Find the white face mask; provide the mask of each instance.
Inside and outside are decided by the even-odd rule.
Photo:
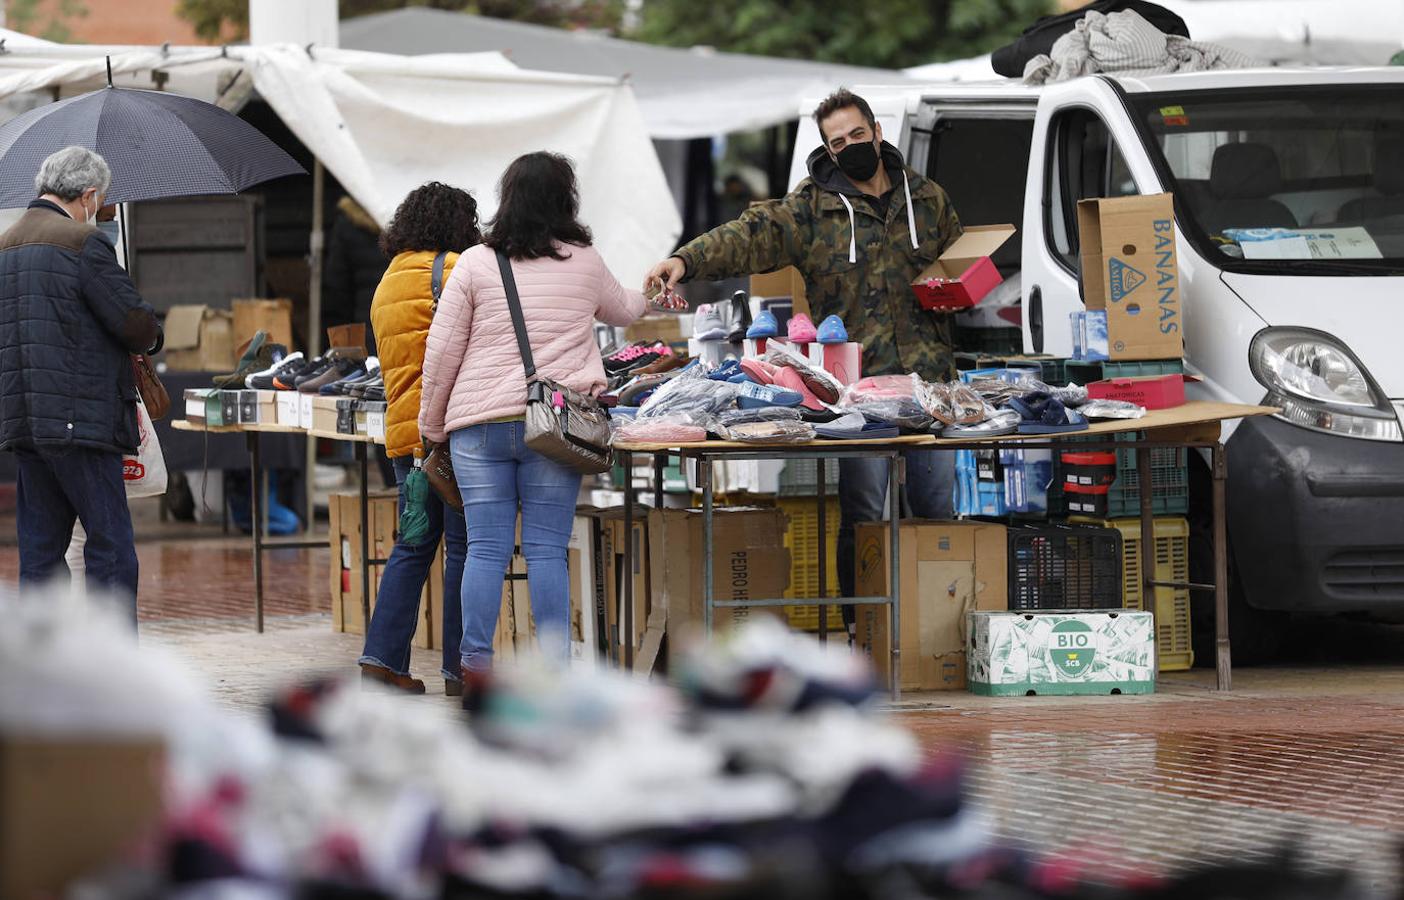
[[[85,215],[85,223],[89,225],[97,225],[97,215],[102,207],[95,205],[90,214],[87,206],[80,197],[80,205]]]

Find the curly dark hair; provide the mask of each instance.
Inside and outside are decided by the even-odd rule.
[[[417,251],[458,252],[481,243],[476,199],[467,191],[438,182],[429,182],[411,191],[401,203],[380,238],[380,249],[390,259],[401,253]]]
[[[591,231],[579,221],[579,194],[573,165],[566,156],[542,151],[526,154],[515,160],[503,174],[499,187],[499,206],[485,242],[494,249],[503,251],[510,259],[534,259],[544,257],[566,259],[570,255],[557,249],[554,242],[590,247],[593,239]]]

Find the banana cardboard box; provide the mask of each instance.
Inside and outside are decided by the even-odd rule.
[[[968,618],[967,682],[972,693],[989,696],[1120,694],[1154,693],[1156,666],[1153,618],[1151,613],[1131,610],[1100,611],[970,612]]]

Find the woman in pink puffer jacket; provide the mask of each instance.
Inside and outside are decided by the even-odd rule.
[[[510,260],[538,373],[583,393],[598,394],[607,382],[592,328],[596,319],[622,327],[642,315],[647,302],[639,292],[622,289],[592,245],[591,231],[578,221],[578,192],[573,166],[565,157],[540,151],[520,157],[504,172],[499,189],[499,209],[483,244],[464,251],[445,286],[429,335],[425,358],[419,428],[431,443],[449,442],[468,527],[468,555],[462,590],[464,625],[461,651],[463,671],[490,668],[504,576],[516,542],[518,510],[534,621],[542,644],[559,660],[569,657],[569,612],[567,550],[581,483],[580,474],[527,448],[524,443],[527,385],[495,253],[500,248]]]

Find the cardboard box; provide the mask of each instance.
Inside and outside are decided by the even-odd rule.
[[[355,408],[355,434],[384,439],[384,419],[387,407],[387,403],[380,401],[356,401]]]
[[[279,425],[295,427],[302,427],[301,416],[301,395],[294,391],[276,391],[277,416],[276,421]]]
[[[271,390],[254,391],[256,412],[254,421],[259,424],[278,424],[278,392]]]
[[[1088,311],[1106,311],[1110,360],[1179,359],[1183,354],[1183,331],[1180,292],[1176,257],[1173,198],[1167,193],[1154,195],[1080,200],[1078,214],[1083,300]]]
[[[336,398],[334,402],[336,411],[335,431],[340,434],[353,435],[357,434],[356,423],[356,414],[358,401],[350,398]]]
[[[790,297],[793,304],[792,314],[809,314],[810,310],[803,276],[795,267],[788,266],[775,272],[751,275],[749,283],[750,296],[771,299]]]
[[[644,316],[625,328],[625,342],[648,341],[661,341],[668,344],[678,343],[685,339],[681,326],[681,317],[677,315],[653,314]]]
[[[217,393],[221,404],[222,425],[238,425],[241,420],[241,392],[237,390],[222,390]]]
[[[971,308],[1003,281],[990,256],[1018,230],[1012,225],[965,226],[964,233],[951,244],[944,253],[913,280],[912,289],[922,308],[939,311],[954,311]]]
[[[1185,377],[1181,374],[1167,374],[1169,375],[1117,378],[1093,382],[1086,386],[1090,399],[1104,399],[1131,402],[1149,409],[1166,409],[1185,405]]]
[[[302,428],[311,430],[314,426],[317,395],[299,393],[297,394],[299,407],[299,423]]]
[[[1007,606],[1007,535],[1005,526],[979,522],[904,521],[900,527],[900,685],[903,690],[960,690],[966,686],[966,614],[973,610],[1005,610]],[[888,523],[860,523],[857,532],[857,591],[860,596],[886,596],[890,566],[889,527]],[[890,649],[889,609],[885,606],[858,606],[857,641],[871,656],[881,682],[890,684]]]
[[[232,371],[236,362],[233,335],[233,317],[230,312],[203,305],[178,305],[170,308],[166,314],[164,325],[165,338],[164,351],[165,361],[170,369],[176,371],[201,371],[224,372]]]
[[[788,523],[784,512],[771,508],[723,508],[714,510],[713,543],[713,580],[715,600],[777,599],[783,597],[789,585],[790,555],[784,541]],[[702,625],[704,617],[702,512],[696,509],[650,510],[648,518],[649,547],[667,549],[649,558],[653,604],[665,610],[667,631],[672,632],[677,626]],[[741,625],[756,613],[772,614],[783,617],[783,607],[756,609],[738,607],[714,609],[712,630],[723,633]]]
[[[287,299],[246,299],[232,301],[232,317],[233,339],[236,346],[251,339],[258,330],[266,332],[268,342],[285,346],[289,351],[293,351],[292,301]]]
[[[161,825],[165,754],[162,743],[155,738],[67,737],[0,734],[0,898],[66,897],[68,884],[81,877],[90,876],[134,850]]]
[[[359,494],[332,494],[328,499],[329,537],[333,560],[330,575],[334,631],[356,634],[364,634],[363,615],[361,605],[361,562]],[[443,607],[443,549],[441,545],[422,594],[414,641],[414,646],[436,650],[441,644],[441,611]],[[372,559],[387,560],[393,550],[398,519],[398,494],[394,491],[372,493],[368,505],[369,552]],[[372,566],[370,582],[371,590],[370,607],[373,611],[384,566]]]
[[[313,395],[302,395],[306,398],[304,403],[310,403],[311,417],[309,429],[326,434],[338,434],[338,398]]]
[[[969,614],[970,647],[968,677],[971,693],[995,696],[1114,694],[1153,694],[1156,674],[1153,620],[1150,613],[1130,610],[1115,611],[993,612],[973,612]]]
[[[184,418],[191,423],[200,424],[206,424],[206,414],[208,395],[214,393],[214,389],[188,388],[183,392],[184,411]]]
[[[256,424],[258,413],[258,392],[253,390],[240,390],[236,392],[238,399],[238,423],[243,424]]]
[[[650,607],[650,539],[647,526],[647,510],[638,509],[634,518],[632,534],[626,537],[622,509],[614,508],[593,513],[601,521],[603,567],[606,613],[606,623],[610,645],[619,645],[625,619],[624,594],[625,577],[631,578],[633,586],[633,636],[624,643],[632,643],[636,654],[640,649],[648,623]],[[628,574],[623,570],[625,540],[632,541],[632,566]]]

